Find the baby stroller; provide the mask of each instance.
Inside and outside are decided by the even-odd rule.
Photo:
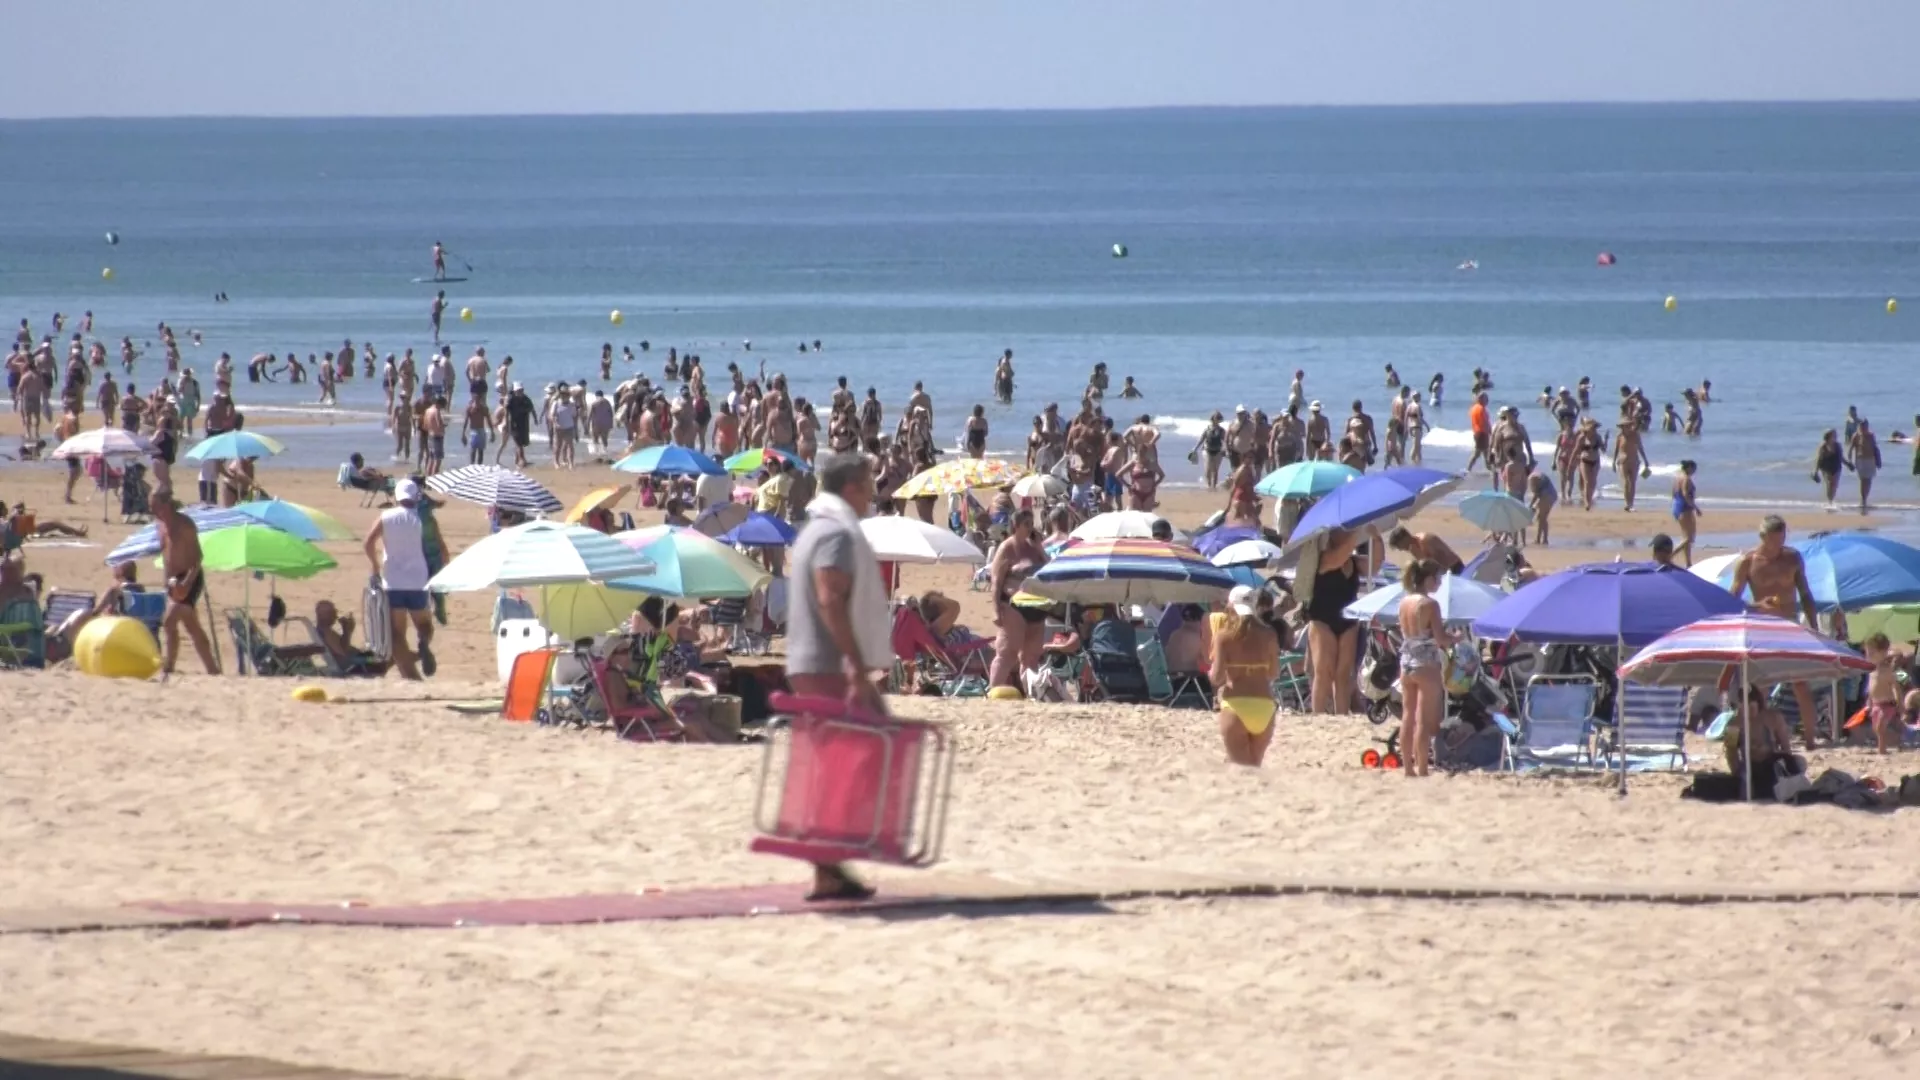
[[[147,466],[139,462],[130,462],[122,471],[119,490],[120,512],[124,522],[145,521],[150,517],[150,486],[146,479]]]

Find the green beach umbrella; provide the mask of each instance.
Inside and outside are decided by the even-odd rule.
[[[245,525],[202,534],[201,543],[205,569],[212,571],[250,571],[298,580],[309,577],[338,565],[334,558],[304,539],[265,525]]]
[[[1850,614],[1846,618],[1848,637],[1856,644],[1875,633],[1884,633],[1893,643],[1920,641],[1920,603],[1878,604]]]

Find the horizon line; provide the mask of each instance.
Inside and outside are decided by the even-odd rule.
[[[904,116],[1039,114],[1101,114],[1249,111],[1385,111],[1644,108],[1906,105],[1920,104],[1920,98],[1837,97],[1833,98],[1776,98],[1596,99],[1412,102],[1233,103],[1148,105],[906,107],[819,108],[605,112],[583,111],[369,113],[249,113],[193,112],[159,114],[85,114],[0,117],[0,124],[26,124],[111,121],[254,120],[316,121],[324,120],[666,119],[805,118],[848,116]]]

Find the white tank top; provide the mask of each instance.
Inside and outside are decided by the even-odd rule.
[[[430,576],[424,551],[422,522],[416,510],[403,506],[397,506],[381,514],[384,553],[382,582],[389,591],[420,591],[426,589]]]

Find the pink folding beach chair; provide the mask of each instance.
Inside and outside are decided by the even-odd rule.
[[[975,639],[958,645],[943,641],[913,605],[902,603],[896,607],[891,634],[891,645],[899,665],[923,671],[940,685],[943,695],[948,697],[984,693],[995,648],[991,639]]]
[[[923,867],[938,860],[943,842],[953,763],[952,741],[943,726],[856,711],[847,701],[776,694],[770,705],[791,717],[784,736],[770,740],[764,756],[755,811],[756,836],[750,850],[818,863],[836,863],[854,860]]]

